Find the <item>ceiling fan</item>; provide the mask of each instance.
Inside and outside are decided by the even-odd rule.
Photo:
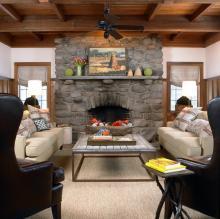
[[[99,29],[103,30],[104,32],[104,38],[108,39],[110,35],[116,39],[117,40],[118,40],[124,37],[119,33],[118,29],[119,30],[131,30],[142,31],[144,30],[144,26],[138,25],[123,25],[115,24],[115,22],[119,19],[120,19],[119,17],[114,15],[110,13],[110,6],[108,1],[106,1],[104,9],[104,16],[105,20],[98,21],[97,25]]]

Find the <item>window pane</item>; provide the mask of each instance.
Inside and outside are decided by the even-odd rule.
[[[41,96],[37,96],[38,101],[40,106],[40,108],[44,109],[47,108],[47,86],[43,86],[42,89],[42,94]],[[24,103],[27,98],[28,98],[27,93],[27,87],[20,85],[18,85],[19,96],[23,103]]]

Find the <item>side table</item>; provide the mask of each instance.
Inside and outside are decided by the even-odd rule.
[[[186,211],[182,208],[182,197],[184,186],[182,181],[181,178],[188,175],[192,175],[195,173],[192,171],[187,169],[182,171],[178,171],[169,173],[163,173],[151,168],[144,165],[145,170],[146,169],[154,175],[157,185],[161,191],[162,192],[162,196],[157,209],[155,219],[160,219],[160,216],[161,210],[166,200],[168,202],[172,210],[171,215],[173,212],[174,216],[174,219],[184,218],[185,214],[186,218],[190,219],[190,217]],[[159,177],[164,178],[164,187],[160,184]]]

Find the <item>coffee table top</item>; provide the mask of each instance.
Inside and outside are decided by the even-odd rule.
[[[138,134],[132,134],[133,137],[136,141],[136,145],[123,145],[105,146],[95,146],[87,145],[87,140],[89,136],[90,135],[85,134],[81,134],[81,135],[78,140],[74,146],[72,150],[73,153],[103,153],[139,153],[152,152],[156,152],[156,148],[152,146],[149,142],[140,135]]]

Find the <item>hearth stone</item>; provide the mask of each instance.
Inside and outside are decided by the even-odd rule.
[[[155,138],[157,127],[161,126],[163,122],[162,105],[162,75],[163,71],[162,64],[162,49],[161,40],[156,37],[123,38],[119,41],[112,40],[108,41],[101,37],[94,37],[84,36],[86,37],[60,38],[55,40],[56,46],[55,54],[56,64],[56,74],[57,78],[55,86],[55,99],[56,119],[58,124],[65,123],[70,123],[73,127],[73,140],[75,140],[80,132],[85,131],[85,127],[89,121],[89,117],[88,110],[101,106],[117,106],[125,108],[129,110],[130,120],[134,124],[133,133],[139,133],[148,140],[154,140]],[[95,78],[92,80],[59,80],[58,78],[63,76],[66,68],[75,68],[72,64],[72,56],[80,55],[87,56],[90,47],[125,47],[127,52],[128,67],[134,71],[138,66],[145,67],[151,67],[154,75],[161,76],[157,79],[148,78],[141,80],[136,80],[128,79],[124,80],[114,79],[108,79],[100,80]],[[85,69],[85,75],[88,75],[88,66]]]

